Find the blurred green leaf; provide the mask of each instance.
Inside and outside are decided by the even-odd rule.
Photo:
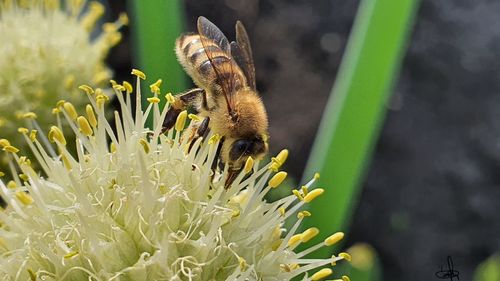
[[[337,230],[346,230],[353,210],[365,169],[369,162],[372,151],[379,134],[380,126],[384,118],[387,102],[394,82],[397,78],[419,1],[415,0],[362,0],[358,12],[338,75],[323,117],[304,176],[308,180],[316,171],[322,173],[318,184],[326,189],[325,194],[310,204],[310,210],[314,216],[305,221],[304,228],[317,225],[323,233],[317,237],[316,242]],[[327,256],[330,250],[324,249],[316,252],[316,256]]]
[[[183,14],[181,6],[181,1],[175,0],[150,0],[146,1],[136,0],[129,0],[129,4],[131,17],[131,23],[134,52],[134,67],[139,69],[146,73],[149,83],[144,83],[143,89],[144,93],[143,98],[143,104],[147,104],[145,99],[151,95],[148,85],[161,78],[163,80],[162,93],[168,92],[177,93],[186,89],[187,83],[185,74],[181,66],[177,61],[174,50],[174,44],[176,39],[183,31]],[[166,100],[161,96],[163,104]]]
[[[496,254],[483,261],[476,269],[474,275],[474,281],[496,281],[500,280],[500,254]]]

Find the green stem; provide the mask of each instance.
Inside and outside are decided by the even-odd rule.
[[[419,4],[419,0],[362,0],[355,21],[342,63],[322,120],[304,176],[308,179],[317,171],[322,174],[318,184],[326,189],[325,194],[310,204],[310,210],[313,215],[306,223],[305,227],[316,226],[322,228],[322,235],[316,239],[323,239],[331,233],[341,230],[346,231],[354,208],[365,169],[368,163],[384,117],[390,92],[399,72],[409,33]],[[330,250],[326,249],[315,253],[319,256],[327,255]]]
[[[139,69],[145,72],[150,83],[154,83],[156,80],[161,78],[163,82],[162,88],[163,92],[169,92],[176,93],[185,90],[187,85],[186,77],[182,68],[177,61],[174,51],[174,44],[176,39],[183,31],[183,15],[181,5],[181,1],[175,0],[128,0],[131,16],[131,25],[134,45],[134,67]],[[150,90],[146,82],[144,86],[143,104],[147,104],[146,98],[149,97]]]

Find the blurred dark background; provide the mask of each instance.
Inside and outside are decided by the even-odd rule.
[[[345,246],[358,242],[368,242],[378,251],[383,267],[383,280],[437,280],[433,273],[442,265],[446,266],[446,256],[451,255],[462,280],[472,280],[472,272],[479,263],[500,249],[500,104],[500,2],[489,0],[470,0],[440,1],[424,0],[421,4],[400,75],[395,86],[392,100],[387,106],[387,114],[363,188]],[[184,4],[186,16],[185,31],[194,31],[197,16],[203,15],[220,27],[229,38],[234,38],[234,23],[238,18],[246,24],[253,46],[258,85],[269,113],[272,154],[283,148],[290,149],[291,155],[285,169],[299,181],[304,168],[349,35],[359,1],[295,0],[229,0],[203,1],[187,0]],[[119,80],[129,79],[131,48],[127,29],[124,42],[113,50],[108,59]],[[110,1],[112,17],[127,9],[121,1]],[[164,52],[174,52],[169,47]]]

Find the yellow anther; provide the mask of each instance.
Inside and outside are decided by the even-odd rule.
[[[0,146],[2,147],[9,146],[11,145],[9,141],[6,139],[0,139]]]
[[[305,243],[309,241],[309,240],[313,238],[318,234],[319,234],[319,229],[315,227],[312,227],[306,230],[302,233],[302,242]]]
[[[114,153],[115,151],[116,153],[116,145],[113,141],[110,145],[110,152]]]
[[[324,240],[324,244],[327,246],[330,246],[335,244],[344,238],[344,233],[342,232],[336,232],[328,237]]]
[[[309,191],[308,192],[308,187],[304,185],[304,186],[301,187],[301,189],[303,196],[306,196],[307,195]]]
[[[248,193],[245,189],[244,191],[242,191],[238,194],[232,197],[231,197],[230,201],[233,203],[235,203],[241,205],[248,199]]]
[[[221,138],[222,137],[218,134],[215,134],[209,138],[208,143],[209,144],[214,144],[218,142]]]
[[[117,90],[121,92],[127,91],[125,90],[127,89],[123,86],[118,84],[117,85],[113,85],[113,89]]]
[[[116,32],[118,28],[115,23],[104,23],[102,27],[103,31],[106,33],[111,33]]]
[[[0,171],[0,177],[1,177],[5,176],[5,173]]]
[[[289,267],[292,271],[293,270],[300,268],[300,265],[296,263],[292,263],[294,264],[290,264]]]
[[[30,159],[29,159],[25,156],[21,156],[20,158],[19,156],[19,161],[20,165],[26,165],[31,166],[31,162]]]
[[[116,86],[118,86],[118,83],[114,80],[113,79],[109,80],[110,83],[113,88]]]
[[[126,90],[127,93],[132,93],[133,91],[133,87],[129,82],[125,81],[123,81],[123,85]]]
[[[63,106],[66,101],[64,100],[59,100],[58,102],[57,100],[56,107],[59,108],[63,107]]]
[[[289,152],[287,149],[284,149],[280,151],[276,157],[276,159],[277,159],[279,163],[284,164],[287,159]]]
[[[280,264],[280,269],[285,272],[289,272],[292,270],[290,270],[288,265],[286,264]]]
[[[161,79],[158,79],[156,82],[150,85],[150,89],[152,93],[158,93],[160,92],[160,88],[162,81]]]
[[[109,96],[105,95],[103,91],[101,90],[103,89],[97,88],[96,91],[96,99],[104,99],[105,101],[109,101]]]
[[[303,196],[301,195],[299,191],[294,189],[292,192],[301,202],[303,200]]]
[[[46,91],[42,89],[37,89],[39,90],[36,90],[34,94],[35,98],[41,99],[45,97],[46,95]]]
[[[334,255],[331,256],[331,260],[330,264],[333,266],[334,266],[338,263],[336,263],[336,258],[338,258]],[[339,279],[334,279],[336,280],[332,280],[335,281],[342,281]]]
[[[15,189],[17,186],[16,182],[15,182],[11,180],[7,183],[7,187],[10,189]]]
[[[95,91],[96,98],[97,98],[101,95],[103,95],[107,102],[109,99],[110,98],[106,95],[104,95],[104,90],[103,92],[102,88],[96,88]]]
[[[77,88],[81,90],[82,90],[88,94],[90,95],[94,94],[94,92],[93,88],[87,85],[81,85]]]
[[[33,203],[34,200],[33,199],[30,195],[25,192],[21,191],[19,191],[15,193],[16,198],[22,203],[25,205],[29,205]]]
[[[232,218],[238,217],[240,214],[240,210],[234,210],[232,213]]]
[[[38,279],[37,276],[37,275],[32,269],[28,268],[27,270],[30,277],[30,280],[32,281],[36,281]]]
[[[146,75],[141,71],[137,69],[132,69],[131,75],[132,74],[138,77],[143,80],[147,79],[146,78]]]
[[[323,268],[315,273],[311,276],[311,280],[314,281],[320,280],[329,276],[334,272],[331,269],[327,268]]]
[[[344,275],[343,277],[342,275],[342,281],[350,281],[350,278],[349,277]]]
[[[282,171],[280,172],[279,172],[272,177],[270,181],[269,179],[268,185],[272,188],[275,188],[281,184],[285,179],[287,177],[287,173]]]
[[[182,131],[184,128],[186,121],[187,115],[187,111],[185,110],[178,115],[175,125],[175,129],[178,131]]]
[[[59,9],[60,5],[60,1],[56,0],[44,0],[44,6],[48,9],[52,10]]]
[[[286,212],[286,209],[284,207],[280,207],[278,210],[281,216],[284,216]]]
[[[36,119],[37,117],[37,115],[33,112],[28,112],[23,114],[23,118],[28,119]]]
[[[108,80],[109,79],[111,75],[109,71],[103,70],[99,71],[98,71],[93,74],[91,79],[92,83],[97,85],[100,84],[104,84],[106,80]]]
[[[277,156],[272,158],[273,163],[271,164],[270,169],[274,171],[278,171],[280,167],[284,164],[288,156],[289,152],[287,149],[283,149],[283,150],[279,152]]]
[[[292,263],[294,264],[280,264],[280,268],[285,272],[290,272],[300,267],[297,263]]]
[[[141,138],[139,141],[141,145],[142,145],[145,152],[148,153],[149,153],[150,149],[149,144],[146,140]]]
[[[271,235],[272,238],[276,238],[276,239],[281,237],[282,230],[280,226],[281,225],[279,225],[275,227]]]
[[[283,241],[283,239],[277,239],[279,240],[275,240],[271,245],[271,249],[274,251],[276,251],[281,245]]]
[[[104,95],[100,95],[96,97],[96,103],[98,108],[103,108],[104,105],[107,100]]]
[[[71,170],[72,167],[71,164],[66,155],[61,155],[61,159],[64,165],[64,166],[67,170]]]
[[[92,127],[96,127],[97,125],[97,120],[94,113],[92,106],[89,104],[87,104],[86,107],[86,111],[87,117],[89,122]]]
[[[160,99],[157,97],[151,97],[146,99],[148,100],[147,101],[150,103],[156,104],[160,102]]]
[[[52,114],[54,114],[55,115],[60,113],[61,112],[59,108],[53,108],[52,110]]]
[[[24,127],[20,127],[19,129],[18,127],[18,132],[22,134],[27,134],[29,131],[30,130]]]
[[[198,115],[190,113],[189,115],[188,113],[188,118],[191,120],[198,122],[202,121],[201,120],[201,119]]]
[[[243,169],[244,173],[247,174],[252,171],[254,163],[253,157],[249,156],[246,161]]]
[[[63,256],[65,257],[63,258],[67,259],[71,258],[79,254],[79,253],[78,251],[74,251],[69,253]]]
[[[122,23],[124,25],[128,25],[129,23],[129,19],[127,15],[127,14],[122,12],[122,13],[119,14],[119,16],[118,21]]]
[[[37,130],[32,130],[29,135],[29,137],[31,141],[35,141],[37,136]]]
[[[298,213],[297,216],[298,219],[303,219],[303,218],[311,216],[311,213],[308,211],[302,211]]]
[[[165,96],[166,99],[169,104],[173,104],[175,102],[175,98],[171,93],[167,93]]]
[[[340,253],[337,255],[347,261],[351,261],[351,257],[350,254],[343,252],[341,253]]]
[[[288,247],[290,247],[298,245],[300,242],[301,244],[302,238],[302,234],[296,234],[292,236],[289,240],[287,244]]]
[[[109,46],[113,46],[117,44],[121,41],[122,37],[121,33],[115,32],[109,32],[111,33],[107,33],[105,39]],[[116,26],[112,27],[116,30]]]
[[[90,31],[91,31],[95,24],[98,19],[103,15],[105,10],[103,5],[96,1],[92,1],[89,5],[89,9],[82,20],[81,19],[81,24],[85,30]]]
[[[321,195],[324,191],[324,189],[320,188],[316,188],[308,193],[304,198],[304,202],[307,203],[311,202],[313,200],[317,197]]]
[[[88,121],[85,117],[81,116],[80,115],[77,119],[78,124],[81,131],[85,136],[91,136],[93,133],[93,131]]]
[[[57,127],[56,126],[52,126],[49,131],[48,136],[48,137],[51,142],[55,142],[56,140],[63,145],[66,145],[66,141],[64,135],[61,130]]]
[[[64,108],[66,112],[70,118],[71,120],[75,120],[78,116],[78,115],[75,108],[71,103],[67,102],[64,103]]]
[[[314,176],[315,181],[316,180],[320,179],[320,173],[315,173]]]
[[[238,257],[239,264],[240,268],[242,271],[246,271],[246,270],[248,266],[248,265],[245,259],[241,257]]]
[[[25,174],[19,174],[19,178],[25,182],[29,181],[29,177]]]
[[[75,81],[75,76],[71,74],[69,75],[67,75],[64,80],[64,86],[66,90],[70,90],[74,85]]]
[[[100,3],[96,1],[91,1],[89,5],[89,10],[90,8],[91,12],[97,12],[101,14],[104,13],[105,9],[103,5]]]
[[[20,150],[15,147],[10,145],[9,145],[3,147],[3,151],[14,153],[20,152],[18,151]]]

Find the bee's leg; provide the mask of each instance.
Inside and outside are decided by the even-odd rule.
[[[203,137],[201,138],[206,138],[207,135],[209,131],[209,127],[208,127],[210,119],[211,118],[208,117],[204,118],[200,125],[198,127],[195,134],[190,143],[188,150],[188,152],[190,152],[192,147],[198,138]]]
[[[166,116],[163,122],[163,132],[164,132],[170,129],[174,126],[178,116],[182,110],[185,110],[188,106],[192,106],[195,108],[200,108],[200,102],[203,107],[206,103],[206,95],[205,90],[200,88],[196,88],[188,91],[180,95],[175,97],[175,100],[171,107],[167,112]]]
[[[212,182],[215,175],[215,172],[217,168],[217,166],[222,164],[222,166],[221,170],[225,169],[224,168],[221,160],[220,159],[221,152],[222,146],[224,142],[224,136],[220,141],[218,146],[216,152],[214,159],[211,165],[212,174],[210,180],[210,182]]]

